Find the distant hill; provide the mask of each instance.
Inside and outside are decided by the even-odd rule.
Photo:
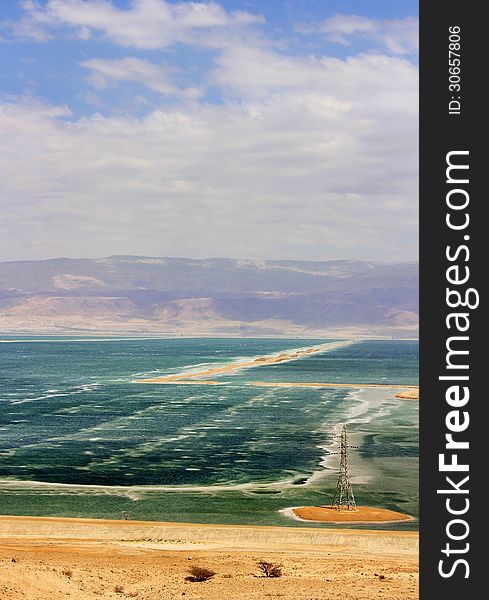
[[[3,332],[86,333],[149,333],[175,335],[372,335],[413,337],[417,335],[418,313],[418,263],[385,264],[347,260],[323,261],[260,261],[218,258],[199,260],[180,258],[155,258],[135,256],[112,256],[99,259],[59,259],[0,263],[0,327]]]

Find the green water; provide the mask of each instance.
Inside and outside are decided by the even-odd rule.
[[[418,516],[418,402],[395,399],[393,390],[333,388],[262,388],[251,386],[250,381],[385,383],[417,384],[418,348],[414,341],[367,341],[338,344],[335,340],[203,339],[98,339],[36,338],[12,338],[0,348],[0,513],[17,514],[118,518],[122,510],[130,511],[134,519],[214,523],[266,524],[305,526],[279,512],[290,506],[330,503],[336,486],[337,436],[342,423],[349,423],[352,479],[358,504],[381,506]],[[220,385],[140,385],[134,379],[206,368],[321,343],[322,351],[293,361],[237,371],[219,378]],[[395,525],[399,529],[417,528],[415,521]]]

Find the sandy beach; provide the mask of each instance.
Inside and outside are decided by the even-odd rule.
[[[143,600],[173,600],[177,598],[239,600],[278,598],[289,600],[371,600],[381,598],[392,600],[417,600],[418,554],[418,533],[410,532],[331,529],[235,526],[31,517],[0,517],[0,597],[15,600],[21,599],[37,600],[69,598],[76,600],[107,598],[137,598]],[[186,581],[191,566],[207,567],[217,573],[211,580],[201,583]],[[267,560],[282,565],[282,578],[263,578],[257,565],[258,560]]]

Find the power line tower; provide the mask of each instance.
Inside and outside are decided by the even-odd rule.
[[[351,448],[348,443],[347,426],[343,425],[340,437],[340,462],[339,475],[335,495],[333,500],[332,507],[337,510],[344,510],[342,509],[353,510],[356,508],[356,504],[351,484],[349,471],[348,454],[348,448]]]

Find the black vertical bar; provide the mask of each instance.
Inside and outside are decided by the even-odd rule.
[[[427,600],[465,598],[471,591],[476,599],[484,589],[482,566],[484,551],[477,552],[475,546],[482,538],[487,527],[481,487],[486,469],[477,470],[474,463],[476,455],[485,455],[482,410],[486,395],[482,379],[484,354],[483,345],[487,322],[484,313],[485,300],[481,287],[488,270],[483,267],[488,253],[482,242],[489,234],[484,222],[484,209],[489,200],[482,181],[489,169],[484,169],[485,152],[482,147],[487,123],[483,110],[486,72],[484,3],[448,0],[422,0],[420,7],[420,302],[421,327],[420,332],[420,451],[420,597]],[[453,439],[470,441],[470,449],[446,450],[447,414],[455,408],[446,402],[446,389],[457,383],[437,378],[448,375],[469,375],[469,380],[457,382],[470,389],[470,399],[456,418],[464,419],[463,411],[470,414],[470,424],[466,430],[453,434]],[[447,306],[447,289],[458,290],[463,295],[472,287],[480,293],[479,308]],[[470,369],[447,369],[447,339],[451,336],[465,336],[470,339],[456,342],[458,349],[469,349],[470,355],[458,355],[454,360],[457,364],[468,363]],[[468,154],[453,155],[453,162],[469,165],[469,170],[452,170],[456,180],[462,180],[464,171],[470,183],[447,183],[447,152],[468,150]],[[459,464],[468,464],[469,472],[440,472],[438,455],[444,452],[448,463],[455,452]],[[447,316],[451,313],[467,313],[470,326],[466,332],[457,331],[454,318],[447,327]],[[466,209],[451,211],[447,205],[447,195],[453,189],[466,190],[449,196],[461,204],[466,193],[471,198]],[[447,282],[447,268],[458,264],[460,278],[470,272],[466,285]],[[446,476],[456,483],[469,474],[469,481],[461,487],[465,493],[436,493],[450,488]],[[450,211],[454,224],[463,224],[466,212],[471,220],[466,229],[451,230],[445,221]],[[458,259],[451,261],[447,257],[447,245],[451,250],[451,257],[464,244],[471,254],[461,248]],[[452,509],[463,510],[470,503],[468,512],[458,515],[450,514],[447,507],[448,498]],[[476,292],[470,294],[471,304],[475,304]],[[460,47],[457,52],[457,35],[459,29]],[[466,522],[469,529],[461,522],[449,523],[455,519]],[[452,540],[449,534],[463,539]]]

